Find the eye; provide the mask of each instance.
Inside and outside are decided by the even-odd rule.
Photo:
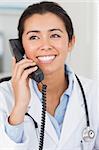
[[[62,37],[58,34],[53,34],[52,33],[51,38],[59,38]]]
[[[32,36],[28,39],[32,40],[36,40],[41,39],[37,36]]]

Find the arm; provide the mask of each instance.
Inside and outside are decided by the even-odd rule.
[[[97,127],[98,125],[97,129],[98,127],[97,132],[95,144],[94,150],[99,150],[99,88],[97,90]],[[99,84],[98,85],[97,87],[99,87]]]
[[[99,150],[99,129],[97,135],[96,139],[95,146],[94,150]]]
[[[19,64],[14,64],[11,83],[12,84],[13,94],[14,105],[12,107],[12,98],[11,94],[12,95],[9,91],[9,90],[4,89],[3,86],[1,86],[0,91],[0,140],[0,149],[4,149],[3,148],[6,150],[10,149],[13,150],[19,150],[17,149],[24,150],[22,149],[26,150],[30,146],[28,145],[29,143],[28,136],[24,134],[23,138],[21,139],[21,143],[16,143],[16,141],[15,141],[8,136],[9,132],[7,126],[5,126],[5,123],[8,117],[8,113],[10,116],[9,120],[9,124],[12,126],[18,126],[19,124],[23,124],[24,120],[25,114],[27,111],[28,105],[30,100],[30,96],[29,81],[28,75],[35,70],[34,68],[26,69],[24,69],[31,65],[32,66],[34,65],[32,61],[32,65],[30,61],[30,60],[25,59],[21,62],[20,60]],[[9,88],[8,86],[7,88]],[[10,114],[9,113],[10,110]]]
[[[14,58],[13,65],[13,69],[11,82],[12,84],[13,91],[15,102],[14,106],[11,113],[9,117],[9,124],[13,125],[17,125],[22,123],[23,122],[24,122],[25,113],[27,112],[29,101],[30,103],[30,96],[31,98],[30,91],[29,83],[29,79],[28,75],[37,70],[37,67],[35,67],[36,64],[31,60],[27,59],[23,59],[20,61],[16,63]]]
[[[6,119],[5,126],[5,131],[10,138],[17,143],[22,143],[23,136],[24,128],[24,124],[22,123],[18,125],[14,126],[10,125],[8,121],[8,119]]]
[[[20,150],[18,149],[22,150],[25,149],[23,150],[27,150],[27,149],[29,146],[28,139],[27,135],[24,134],[22,138],[22,142],[21,143],[17,143],[9,137],[5,130],[5,125],[7,118],[7,112],[6,113],[5,110],[6,105],[7,106],[5,102],[5,97],[3,97],[3,95],[0,90],[0,97],[2,100],[2,105],[0,105],[0,150],[4,150],[2,149],[7,150],[9,149],[14,150]],[[6,111],[8,111],[8,109],[6,109]]]

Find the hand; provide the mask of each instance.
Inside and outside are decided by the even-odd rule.
[[[37,70],[37,66],[36,65],[35,67],[36,63],[32,61],[34,60],[24,59],[22,59],[22,60],[16,63],[15,59],[14,57],[13,62],[12,77],[11,81],[14,95],[15,100],[15,104],[13,109],[9,118],[9,123],[15,125],[13,124],[18,124],[22,122],[23,122],[25,113],[27,112],[28,105],[30,100],[31,95],[30,94],[29,82],[29,78],[28,75]],[[27,68],[29,69],[26,69]]]

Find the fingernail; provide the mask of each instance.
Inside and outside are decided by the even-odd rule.
[[[37,65],[36,64],[33,60],[33,65]]]

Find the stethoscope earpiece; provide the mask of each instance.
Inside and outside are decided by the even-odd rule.
[[[91,127],[87,127],[85,128],[84,129],[82,135],[83,139],[85,142],[89,142],[90,140],[94,138],[95,134],[95,132],[94,131],[89,128]]]

